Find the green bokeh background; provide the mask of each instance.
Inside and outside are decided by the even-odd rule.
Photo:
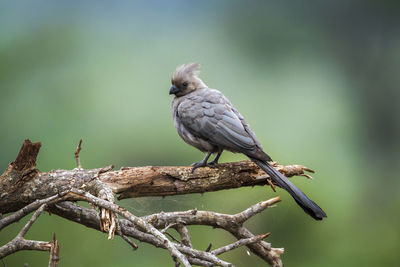
[[[43,142],[37,165],[42,172],[57,168],[70,169],[75,167],[73,153],[79,138],[84,140],[81,160],[84,168],[94,168],[112,164],[116,166],[171,165],[187,165],[202,158],[202,154],[181,141],[174,128],[170,112],[170,77],[176,66],[188,62],[200,62],[203,67],[201,77],[209,87],[220,89],[245,117],[272,158],[283,164],[303,164],[317,171],[312,181],[297,177],[294,182],[327,212],[328,218],[322,222],[315,222],[303,213],[286,193],[280,190],[276,193],[265,187],[235,189],[199,195],[124,200],[119,202],[137,215],[197,208],[233,214],[259,201],[278,195],[284,200],[276,206],[255,217],[246,224],[254,233],[272,232],[268,240],[275,247],[285,247],[285,253],[282,258],[286,266],[397,266],[400,247],[400,206],[398,164],[400,160],[400,74],[400,23],[398,1],[320,1],[75,1],[0,1],[0,168],[2,172],[15,158],[24,139]],[[34,225],[27,238],[49,241],[54,231],[61,245],[61,266],[173,266],[167,252],[142,243],[135,253],[118,237],[108,242],[107,235],[44,213]],[[218,229],[190,227],[195,248],[205,249],[211,241],[215,248],[233,241],[232,237]],[[5,258],[6,266],[43,266],[47,264],[49,254],[35,251],[16,253]],[[221,257],[239,266],[265,266],[264,262],[242,248]],[[0,246],[12,239],[27,219],[0,232]],[[245,156],[223,153],[222,161],[243,160]]]

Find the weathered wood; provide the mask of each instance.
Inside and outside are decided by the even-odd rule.
[[[102,187],[97,184],[98,179],[113,190],[114,194],[119,194],[119,199],[150,196],[164,196],[195,193],[201,193],[241,187],[245,186],[266,185],[268,176],[250,161],[242,161],[222,164],[217,168],[213,169],[207,167],[196,169],[192,175],[190,167],[156,167],[152,166],[142,167],[124,168],[120,170],[101,173],[103,168],[87,170],[77,168],[72,170],[54,170],[42,173],[38,171],[32,172],[30,177],[17,186],[13,183],[12,190],[2,190],[0,198],[0,213],[6,213],[16,211],[38,199],[46,198],[58,193],[66,191],[72,188],[84,188],[96,195]],[[304,175],[304,170],[310,170],[301,165],[288,165],[286,166],[277,166],[277,169],[289,177],[295,175]],[[10,188],[8,181],[10,173],[15,178],[14,171],[6,173],[1,176],[0,188]]]
[[[25,197],[22,195],[20,189],[24,187],[25,182],[30,181],[33,177],[37,176],[38,172],[35,167],[36,167],[36,159],[42,143],[33,143],[29,140],[25,140],[15,161],[9,164],[7,168],[4,173],[0,177],[0,202],[4,201],[3,206],[5,207],[9,205],[13,206],[13,203],[16,203]],[[4,213],[7,212],[7,208],[3,210],[0,206],[0,213]],[[18,210],[18,206],[16,209],[11,209],[11,211]],[[23,205],[19,207],[25,206]]]
[[[78,168],[71,170],[53,170],[49,172],[41,172],[36,169],[36,160],[41,144],[25,141],[15,161],[11,163],[0,177],[0,214],[18,211],[0,221],[0,230],[38,208],[32,221],[39,215],[45,204],[54,213],[65,218],[108,233],[110,238],[116,233],[135,246],[126,236],[130,236],[162,248],[169,250],[175,262],[177,258],[186,266],[190,263],[229,265],[208,251],[199,251],[192,248],[189,233],[185,225],[205,225],[222,228],[232,234],[239,241],[225,247],[221,251],[245,245],[255,254],[273,266],[282,266],[280,255],[284,249],[271,248],[271,244],[257,239],[250,231],[242,226],[245,221],[271,204],[276,203],[280,199],[273,199],[261,202],[235,215],[231,215],[202,211],[196,211],[161,213],[139,218],[114,203],[114,194],[119,194],[119,199],[150,196],[164,196],[207,192],[241,187],[272,184],[270,177],[250,161],[244,161],[220,164],[217,168],[198,168],[192,174],[192,168],[184,166],[154,166],[122,168],[111,172],[112,166],[102,168],[87,170],[81,168],[79,158],[80,142],[75,152],[75,157]],[[305,171],[314,172],[303,165],[291,165],[283,166],[275,164],[274,166],[287,177],[298,176],[310,177]],[[19,249],[44,249],[38,245],[42,241],[34,241],[19,239],[2,246],[3,256],[15,251],[13,244],[18,241],[22,244]],[[176,228],[182,239],[181,243],[170,242],[160,230],[166,227]],[[93,209],[82,208],[66,200],[84,200],[101,208],[98,216]],[[58,256],[56,252],[58,246],[54,242],[53,264],[57,264]],[[123,215],[129,222],[120,219],[118,228],[115,213]],[[46,250],[50,250],[50,242],[46,242]]]
[[[185,166],[155,166],[124,168],[118,171],[108,172],[100,175],[100,180],[111,188],[115,194],[119,194],[119,199],[149,196],[163,196],[196,193],[201,193],[248,186],[264,185],[268,184],[267,179],[270,177],[253,163],[249,161],[239,161],[241,162],[224,163],[215,168],[206,167],[197,169],[191,173],[192,168]],[[302,165],[285,165],[287,166],[276,165],[278,170],[288,177],[296,176],[305,176],[305,171],[313,171]]]

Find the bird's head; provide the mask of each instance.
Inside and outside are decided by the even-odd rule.
[[[200,71],[200,63],[188,63],[182,65],[178,67],[172,76],[171,81],[172,85],[170,89],[169,94],[174,94],[178,97],[183,96],[197,89],[205,88],[207,87],[201,79],[197,77]]]

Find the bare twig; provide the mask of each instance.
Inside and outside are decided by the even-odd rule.
[[[58,266],[59,258],[59,247],[58,242],[56,239],[56,235],[54,232],[53,237],[53,239],[52,239],[50,252],[49,265],[47,266],[52,267],[56,267]]]
[[[265,201],[260,202],[252,206],[241,212],[234,215],[236,222],[240,224],[247,220],[251,217],[261,212],[267,208],[281,201],[279,196]]]
[[[216,266],[210,262],[203,260],[201,260],[197,258],[188,256],[188,259],[191,264],[201,266],[209,267]]]
[[[75,151],[75,156],[76,164],[77,168],[81,169],[82,168],[79,155],[80,152],[82,147],[81,148],[82,140],[81,138],[80,140]]]
[[[27,232],[33,224],[37,219],[41,213],[45,210],[46,206],[46,204],[44,204],[40,206],[39,209],[37,209],[30,219],[18,234],[17,237],[18,238],[23,238]]]
[[[98,175],[103,174],[101,173],[105,173],[112,170],[114,167],[114,165],[111,165],[104,167],[99,170]]]
[[[188,255],[190,255],[195,256],[195,257],[212,263],[215,265],[226,267],[231,267],[234,265],[220,259],[214,255],[214,254],[202,251],[192,249],[188,247],[181,245],[179,245],[180,251]]]
[[[160,231],[161,233],[165,233],[168,229],[177,225],[176,223],[172,223],[174,224],[169,224],[164,228],[161,230]]]
[[[102,183],[98,178],[100,174],[105,173],[113,169],[115,167],[112,165],[102,168],[96,173],[94,178],[92,182],[92,188],[94,188],[95,195],[112,203],[114,203],[114,195],[111,189],[107,186]],[[113,239],[117,226],[117,219],[116,215],[112,212],[104,208],[100,208],[99,214],[100,220],[100,225],[101,231],[108,232],[108,239]],[[76,162],[78,169],[82,169],[80,161],[79,154],[81,150],[82,139],[81,138],[75,151],[75,156]]]
[[[276,189],[274,183],[273,185],[273,180],[272,179],[268,177],[267,180],[267,182],[270,186],[273,191],[276,192]]]
[[[10,224],[18,221],[33,211],[39,208],[41,205],[46,204],[50,204],[55,203],[62,200],[65,196],[66,192],[56,195],[54,195],[45,199],[37,200],[19,210],[11,215],[0,220],[0,230]]]
[[[186,246],[192,248],[192,246],[189,232],[186,226],[182,224],[178,224],[174,226],[174,227],[179,234],[181,238],[181,243]]]
[[[115,166],[111,165],[100,169],[95,176],[92,182],[92,188],[94,188],[95,195],[112,203],[114,203],[114,195],[110,188],[102,183],[98,178],[99,174],[105,173],[113,169]],[[115,214],[104,208],[100,208],[99,214],[100,220],[100,226],[101,230],[108,233],[108,239],[113,239],[116,230],[117,224],[117,218]],[[81,150],[82,139],[81,138],[75,151],[75,156],[76,162],[78,169],[82,169],[81,165],[80,160],[79,154]]]
[[[138,248],[137,244],[136,244],[125,235],[120,231],[118,229],[117,234],[121,236],[121,238],[129,244],[133,249],[134,250],[136,250]]]
[[[13,253],[20,250],[33,250],[50,251],[52,245],[48,242],[28,240],[24,239],[24,236],[46,207],[46,204],[42,204],[35,212],[30,219],[17,235],[14,239],[9,242],[1,247],[0,248],[0,259],[4,258],[4,257]]]
[[[219,248],[212,251],[211,252],[212,254],[217,255],[221,254],[226,252],[237,248],[243,246],[254,243],[258,242],[263,239],[269,236],[271,234],[269,233],[265,234],[251,237],[249,238],[241,239],[231,244]]]
[[[133,249],[134,250],[136,250],[138,248],[137,244],[136,244],[128,237],[123,233],[123,230],[120,223],[120,221],[117,217],[117,222],[118,226],[116,231],[119,236],[121,236],[121,238],[129,244]]]

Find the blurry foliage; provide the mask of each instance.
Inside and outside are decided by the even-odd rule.
[[[398,1],[337,1],[330,3],[323,1],[261,1],[251,2],[205,1],[197,3],[183,1],[121,2],[36,1],[0,2],[0,166],[2,170],[14,159],[25,137],[44,143],[38,159],[38,169],[74,168],[73,152],[79,138],[83,138],[82,164],[86,169],[112,164],[118,166],[153,165],[185,165],[202,158],[201,153],[183,143],[177,135],[172,122],[168,92],[170,77],[176,66],[185,62],[196,61],[203,64],[202,77],[207,84],[224,92],[252,125],[266,151],[278,162],[304,164],[316,170],[314,182],[296,178],[295,183],[327,211],[328,220],[316,223],[302,213],[289,196],[279,190],[284,202],[253,219],[248,226],[257,233],[272,232],[268,239],[276,247],[285,247],[284,262],[289,266],[395,266],[400,247],[399,182],[396,168],[400,158],[400,102],[399,77],[397,73],[400,66],[400,22]],[[61,246],[61,266],[171,266],[170,258],[167,253],[143,244],[135,253],[118,238],[110,242],[104,235],[54,216],[43,215],[27,237],[48,240],[55,231]],[[256,187],[196,195],[125,200],[121,204],[128,207],[138,216],[164,210],[205,209],[233,213],[276,194],[269,189]],[[232,241],[231,237],[215,230],[192,227],[194,246],[205,249],[211,241],[216,246]],[[20,266],[26,262],[31,266],[41,266],[48,258],[47,253],[21,252],[4,259],[8,266]],[[240,266],[263,266],[262,262],[241,249],[224,257]],[[24,222],[1,231],[0,244],[12,238]],[[245,157],[225,152],[222,161],[240,160]]]

